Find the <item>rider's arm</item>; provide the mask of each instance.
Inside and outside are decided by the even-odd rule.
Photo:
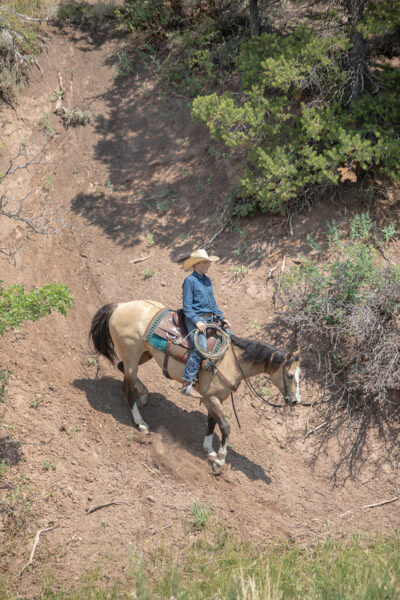
[[[225,318],[221,310],[217,306],[212,287],[211,285],[209,292],[210,290],[210,297],[211,303],[212,313],[217,315],[221,320],[224,320]]]
[[[183,291],[183,309],[185,316],[195,322],[197,319],[196,314],[193,309],[193,283],[190,278],[186,278],[183,283],[182,289]]]

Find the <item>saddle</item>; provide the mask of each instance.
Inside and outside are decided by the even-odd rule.
[[[168,359],[170,356],[181,363],[185,364],[194,349],[188,336],[188,331],[185,324],[184,313],[182,309],[174,310],[162,309],[155,317],[149,326],[145,336],[145,341],[154,347],[165,353],[165,357],[163,371],[164,375],[169,378],[167,370]],[[213,327],[206,330],[207,344],[207,351],[214,354],[219,348],[221,344],[221,339]],[[208,370],[213,362],[207,358],[202,361],[201,368]]]

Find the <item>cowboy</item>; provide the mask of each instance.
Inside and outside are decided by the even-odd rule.
[[[192,270],[191,274],[186,277],[182,285],[183,293],[183,310],[185,317],[185,323],[189,334],[189,338],[194,348],[186,364],[183,375],[183,386],[180,390],[182,394],[189,395],[195,378],[200,368],[203,358],[194,345],[194,336],[196,329],[200,332],[197,339],[197,344],[206,351],[206,332],[207,324],[220,322],[225,330],[230,333],[230,324],[216,304],[211,281],[206,275],[211,264],[219,260],[218,256],[209,256],[204,248],[193,252],[183,264],[184,271]]]

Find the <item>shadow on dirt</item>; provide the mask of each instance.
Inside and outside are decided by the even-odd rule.
[[[20,443],[21,442],[13,441],[8,436],[0,438],[0,463],[10,466],[14,466],[18,464],[21,460],[23,456],[19,449]]]
[[[80,191],[71,201],[72,210],[84,218],[88,224],[98,226],[104,235],[123,248],[135,248],[149,236],[157,247],[169,249],[171,261],[211,240],[220,230],[226,218],[227,203],[238,178],[232,172],[238,165],[223,152],[211,138],[206,127],[191,120],[191,98],[179,97],[158,89],[157,75],[147,68],[128,40],[118,53],[107,58],[106,63],[114,77],[105,93],[85,98],[89,105],[105,107],[97,116],[92,126],[96,135],[94,154],[102,176],[97,179],[95,191]],[[216,245],[224,244],[224,257],[244,266],[260,266],[274,243],[283,223],[278,217],[263,217],[257,231],[246,237],[242,225],[248,222],[238,218],[231,222],[216,240]],[[124,57],[124,68],[120,57]]]
[[[141,414],[149,425],[152,431],[164,431],[167,436],[176,443],[183,447],[195,457],[203,459],[206,465],[202,444],[206,427],[206,415],[202,412],[195,410],[186,411],[167,399],[164,395],[157,393],[149,393],[147,405],[141,409]],[[124,425],[130,426],[135,430],[129,408],[122,391],[121,382],[110,376],[95,380],[87,379],[77,379],[72,383],[76,388],[84,392],[91,407],[100,412],[111,413],[116,420]],[[241,471],[249,480],[261,480],[267,484],[271,484],[271,479],[266,473],[264,468],[233,449],[229,449],[227,461],[233,471]]]

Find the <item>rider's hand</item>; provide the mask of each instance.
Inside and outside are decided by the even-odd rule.
[[[206,324],[203,322],[202,321],[198,321],[196,324],[196,328],[200,330],[200,332],[205,333],[206,333]]]
[[[223,324],[223,328],[226,329],[231,329],[231,325],[229,321],[226,319],[224,319]]]

